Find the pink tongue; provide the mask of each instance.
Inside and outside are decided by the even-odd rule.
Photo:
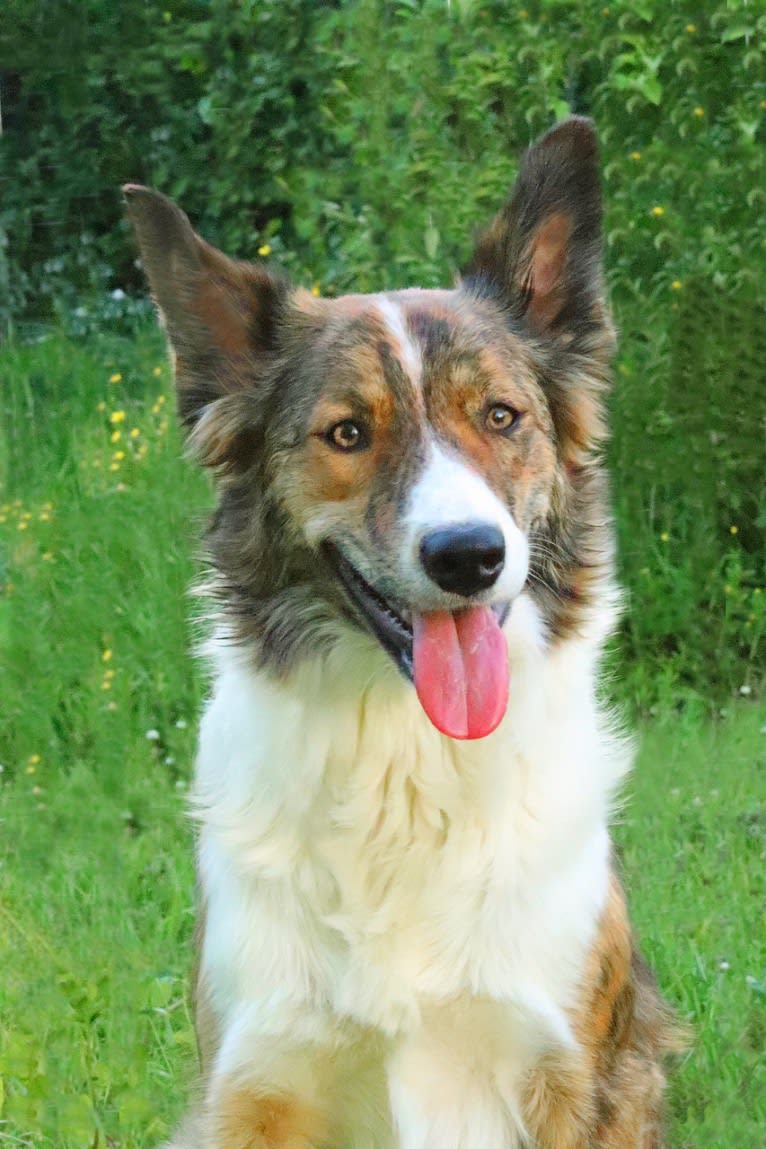
[[[507,708],[509,684],[506,642],[494,613],[490,607],[476,607],[460,612],[437,612],[414,616],[414,680],[419,699],[430,720],[441,732],[455,739],[478,739],[490,734],[499,724]]]

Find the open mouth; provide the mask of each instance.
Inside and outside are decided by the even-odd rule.
[[[367,582],[357,569],[335,545],[326,540],[323,549],[354,612],[392,658],[402,672],[415,686],[421,703],[431,721],[441,732],[458,739],[481,738],[492,732],[501,721],[507,707],[509,671],[506,644],[502,629],[511,604],[469,605],[455,611],[420,612],[392,602]]]
[[[413,654],[413,633],[410,612],[401,607],[396,608],[367,582],[339,549],[333,543],[325,542],[323,548],[349,600],[368,627],[407,678],[412,682],[414,677]]]

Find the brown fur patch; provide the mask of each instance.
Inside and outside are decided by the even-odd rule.
[[[542,1149],[590,1149],[589,1135],[593,1125],[593,1082],[586,1065],[574,1056],[559,1056],[545,1055],[528,1079],[523,1106],[525,1123],[534,1140],[534,1145]]]
[[[201,1149],[312,1149],[316,1149],[327,1142],[327,1121],[317,1108],[290,1096],[264,1096],[251,1089],[235,1087],[223,1090],[212,1111],[204,1118],[204,1133]]]
[[[662,1149],[662,1103],[665,1081],[662,1065],[665,1055],[680,1048],[680,1033],[647,974],[646,966],[634,948],[623,892],[614,876],[596,938],[590,950],[582,983],[581,998],[571,1022],[582,1053],[576,1065],[571,1065],[571,1055],[544,1058],[529,1081],[524,1112],[536,1145],[561,1149]]]

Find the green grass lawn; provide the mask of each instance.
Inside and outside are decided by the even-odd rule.
[[[193,914],[192,834],[184,811],[202,685],[189,653],[196,637],[186,590],[195,570],[190,556],[209,494],[205,480],[181,462],[168,375],[158,338],[148,334],[133,344],[98,341],[89,351],[59,339],[0,353],[0,390],[5,413],[0,442],[0,659],[0,1145],[67,1148],[154,1146],[167,1133],[194,1082],[194,1043],[186,992]],[[664,991],[695,1032],[692,1048],[674,1069],[670,1097],[670,1144],[676,1149],[762,1149],[766,1127],[766,712],[751,694],[721,713],[701,705],[678,712],[660,697],[657,720],[644,726],[639,761],[617,829],[637,929]]]

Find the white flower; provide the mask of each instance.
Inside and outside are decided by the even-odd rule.
[[[146,731],[145,738],[150,741],[159,741],[160,737],[159,731],[155,729],[151,729]]]
[[[740,695],[746,696],[751,694],[752,689],[749,684],[743,684],[739,689]]]
[[[180,718],[176,721],[175,725],[177,729],[184,729],[187,727],[187,723],[185,719]]]
[[[175,764],[175,757],[172,755],[167,755],[164,759],[164,764],[171,766]]]
[[[125,292],[120,288],[115,288],[111,293],[111,298],[116,301],[120,301],[126,298]]]
[[[730,969],[730,962],[724,960],[719,963],[719,969],[725,972]]]

